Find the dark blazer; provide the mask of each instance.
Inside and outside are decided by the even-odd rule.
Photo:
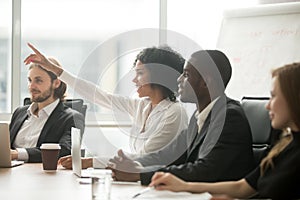
[[[160,171],[169,172],[186,181],[197,182],[195,181],[211,182],[233,180],[237,180],[243,177],[254,168],[254,164],[252,148],[252,139],[250,127],[242,108],[238,102],[228,98],[224,95],[219,98],[205,121],[200,133],[198,134],[197,120],[193,114],[187,130],[185,130],[180,134],[167,146],[162,150],[137,158],[136,161],[140,162],[143,166],[147,166],[144,172],[140,174],[141,181],[143,185],[148,185],[155,171]],[[156,166],[162,164],[165,166],[159,168]]]
[[[84,118],[82,114],[66,106],[60,101],[57,106],[53,111],[46,122],[44,126],[38,139],[36,147],[32,148],[25,148],[29,155],[29,159],[28,162],[42,162],[40,147],[42,143],[59,143],[61,147],[60,153],[60,157],[72,154],[71,153],[71,127],[75,127],[80,129],[82,134],[84,130]],[[13,144],[20,129],[25,120],[28,118],[27,110],[29,105],[25,106],[22,106],[16,109],[13,114],[10,125],[10,137],[11,147],[14,148]]]

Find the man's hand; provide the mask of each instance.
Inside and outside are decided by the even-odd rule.
[[[62,157],[58,160],[58,164],[62,165],[64,168],[68,169],[72,169],[72,159],[71,155],[66,156]],[[81,158],[82,165],[82,169],[87,169],[85,168],[93,167],[93,159],[91,158]]]
[[[16,150],[12,150],[11,148],[10,152],[11,156],[11,160],[17,160],[18,158],[18,151]]]
[[[109,170],[110,168],[113,172],[112,177],[115,181],[124,181],[135,182],[140,180],[140,174],[138,173],[132,173],[121,171],[108,167]]]
[[[113,172],[113,176],[114,180],[123,181],[139,181],[140,179],[140,174],[141,170],[143,167],[126,156],[122,150],[119,150],[118,152],[118,156],[116,156],[112,159],[108,160],[110,161],[109,166],[108,168],[112,170]]]
[[[58,165],[62,165],[64,168],[68,169],[72,169],[72,159],[71,155],[66,156],[62,157],[58,160]]]

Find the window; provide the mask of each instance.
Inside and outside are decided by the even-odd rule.
[[[9,113],[11,108],[11,70],[10,72],[11,66],[11,44],[12,26],[11,28],[12,20],[12,1],[8,0],[0,0],[0,56],[0,112],[3,113]]]
[[[231,9],[240,7],[244,7],[257,5],[257,0],[245,0],[247,1],[231,0],[226,1],[216,0],[207,1],[191,0],[186,1],[178,0],[169,0],[168,3],[168,29],[178,32],[188,37],[196,42],[204,49],[215,49],[223,14],[224,9]]]
[[[235,0],[225,1],[215,0],[206,2],[195,0],[184,1],[180,0],[109,0],[33,0],[17,0],[21,5],[21,18],[22,28],[21,49],[17,49],[21,54],[20,75],[12,74],[11,70],[12,18],[12,0],[0,0],[0,101],[0,113],[10,113],[14,106],[24,103],[21,101],[29,95],[27,88],[27,69],[21,61],[32,51],[26,46],[27,42],[31,42],[47,55],[56,57],[66,69],[74,74],[94,82],[106,90],[112,92],[124,93],[130,84],[131,79],[127,76],[135,56],[141,49],[128,49],[127,44],[122,42],[117,42],[103,53],[98,48],[114,37],[127,31],[139,30],[145,28],[166,28],[186,36],[200,45],[204,48],[214,48],[215,46],[224,9],[256,5],[256,0],[239,1]],[[98,113],[109,113],[109,111],[99,107],[90,105],[88,110]],[[12,77],[20,82],[20,90],[12,89]],[[90,62],[98,63],[92,70],[83,70]],[[69,98],[80,97],[69,88],[68,93]],[[108,54],[112,59],[102,64]],[[166,6],[168,10],[160,10],[161,5]],[[129,81],[127,85],[122,84],[122,81]],[[165,22],[162,18],[168,18]],[[99,77],[93,77],[96,73]],[[147,40],[146,35],[143,39]],[[136,37],[137,41],[141,39]]]
[[[245,0],[247,1],[231,0],[224,1],[218,0],[207,1],[191,0],[187,1],[175,0],[169,0],[168,3],[168,29],[173,30],[182,34],[188,37],[192,40],[197,43],[200,48],[205,49],[216,49],[217,42],[222,21],[223,17],[223,12],[228,9],[235,9],[245,7],[250,7],[254,6],[258,4],[258,0]],[[245,95],[245,86],[243,85],[240,87],[243,89],[235,90],[234,94],[227,89],[230,88],[230,83],[228,88],[227,86],[226,94],[233,98],[241,98],[235,94],[241,94]],[[231,84],[232,80],[236,78],[235,77],[231,77]],[[178,12],[185,13],[183,14],[178,14]],[[233,64],[233,71],[235,71]]]
[[[104,44],[119,34],[137,29],[150,28],[159,28],[159,0],[154,1],[140,0],[109,0],[75,0],[27,0],[22,2],[22,30],[21,59],[24,59],[31,51],[27,46],[27,41],[35,45],[48,56],[53,56],[58,59],[66,70],[85,79],[100,85],[104,90],[112,92],[117,88],[118,83],[131,68],[135,57],[139,49],[131,49],[124,54],[119,58],[116,56],[127,46],[120,41],[116,41],[114,45],[110,45],[104,52],[101,48]],[[23,65],[21,68],[21,100],[28,96],[27,83],[27,68]],[[108,113],[109,111],[97,106],[91,105],[89,111],[100,113]],[[69,88],[68,93],[68,98],[80,97]],[[90,63],[95,64],[90,71]],[[112,59],[107,61],[107,57]]]

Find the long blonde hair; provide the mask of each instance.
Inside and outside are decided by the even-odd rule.
[[[287,102],[289,111],[292,119],[298,128],[300,128],[300,77],[300,63],[292,63],[294,64],[289,64],[279,68],[275,69],[272,73],[272,77],[277,77],[277,79],[284,97]],[[274,168],[273,158],[279,155],[293,139],[290,128],[286,127],[283,131],[280,138],[278,142],[271,150],[268,154],[262,161],[260,164],[261,176],[269,167]]]

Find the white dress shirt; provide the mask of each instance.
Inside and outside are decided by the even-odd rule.
[[[220,97],[215,98],[213,101],[212,101],[199,113],[198,109],[195,114],[195,116],[197,120],[198,129],[198,133],[200,133],[201,130],[205,121],[212,109],[212,108],[216,102]]]
[[[203,126],[205,121],[212,109],[214,105],[219,98],[218,96],[216,99],[215,99],[211,102],[199,113],[198,109],[195,113],[195,118],[197,119],[198,133],[199,134]],[[97,163],[97,167],[102,168],[106,166],[103,166],[103,161],[101,165],[97,159],[98,158],[94,158],[93,161],[93,163]],[[144,166],[140,163],[141,162],[136,161],[134,161],[136,164],[142,167]]]
[[[77,78],[73,75],[65,71],[61,74],[60,79],[73,88],[75,87],[77,93],[94,103],[104,107],[128,113],[131,117],[133,122],[130,134],[130,146],[133,154],[143,154],[155,151],[160,149],[169,143],[178,133],[187,128],[188,120],[187,114],[180,102],[172,102],[168,99],[165,99],[155,106],[149,114],[149,110],[151,109],[151,102],[149,98],[132,98],[108,93],[95,86],[93,83]]]
[[[39,111],[37,115],[34,114],[34,112],[37,108],[37,103],[32,103],[29,107],[27,111],[28,118],[25,120],[16,137],[14,144],[15,147],[18,152],[18,160],[28,161],[29,156],[25,148],[29,148],[36,147],[37,142],[41,132],[48,118],[59,103],[59,99],[56,100]]]

